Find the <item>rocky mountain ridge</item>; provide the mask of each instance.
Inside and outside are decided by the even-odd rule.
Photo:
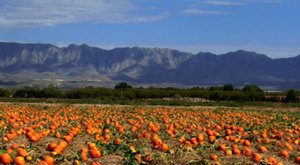
[[[246,84],[256,84],[268,89],[280,89],[293,88],[300,89],[300,56],[286,58],[272,59],[265,55],[254,52],[240,50],[219,55],[202,52],[194,54],[166,48],[148,48],[132,47],[116,48],[111,50],[107,50],[95,47],[91,47],[85,44],[81,45],[76,45],[72,44],[66,47],[59,47],[49,44],[36,44],[4,43],[0,43],[0,85],[5,86],[11,85],[16,86],[53,84],[64,87],[105,86],[111,87],[116,83],[120,81],[126,81],[137,86],[206,86],[228,84],[232,84],[236,86],[242,86]]]

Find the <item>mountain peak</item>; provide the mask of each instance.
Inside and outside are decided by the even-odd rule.
[[[168,84],[202,86],[220,85],[230,83],[236,86],[242,86],[249,83],[277,88],[296,88],[300,89],[300,56],[282,59],[271,59],[265,55],[250,51],[240,50],[234,51],[219,55],[207,52],[200,52],[195,55],[168,48],[155,48],[133,47],[116,48],[111,50],[106,50],[95,47],[91,47],[86,44],[76,45],[71,43],[69,46],[60,48],[49,44],[0,43],[0,84],[6,84],[1,82],[11,81],[21,85],[43,84],[47,83],[58,84],[63,87],[102,86],[113,86],[114,82],[125,81],[138,85],[145,84],[154,85],[168,83]]]
[[[69,48],[79,47],[79,45],[75,44],[71,44],[66,47]]]
[[[263,55],[261,54],[260,54],[254,51],[250,51],[239,49],[241,50],[231,51],[227,53],[223,54],[220,55]]]
[[[229,52],[225,54],[221,54],[220,56],[224,56],[234,58],[239,58],[252,59],[261,60],[265,60],[269,59],[270,60],[271,58],[263,54],[258,53],[254,51],[238,50],[236,51]]]
[[[80,45],[80,47],[84,47],[89,48],[90,46],[84,43]]]
[[[236,49],[235,53],[239,53],[252,54],[258,54],[254,51],[249,51],[241,49],[237,50]]]

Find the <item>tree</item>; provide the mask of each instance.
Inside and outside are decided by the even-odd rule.
[[[9,91],[3,88],[0,88],[0,97],[5,97],[9,96]]]
[[[40,91],[40,96],[38,97],[45,98],[59,98],[63,96],[63,91],[59,90],[56,86],[52,85],[49,85],[49,86]]]
[[[118,83],[115,87],[115,89],[124,90],[124,89],[128,89],[132,88],[132,86],[125,82],[122,82]]]
[[[222,93],[220,92],[212,92],[209,97],[209,100],[213,100],[218,101],[222,100]]]
[[[16,90],[16,91],[13,95],[14,98],[36,98],[40,97],[40,92],[41,94],[40,90],[41,91],[38,86],[29,86],[25,87],[21,89]]]
[[[233,91],[234,89],[233,85],[231,84],[225,84],[223,87],[223,91]]]
[[[244,92],[265,92],[257,86],[255,85],[246,85],[243,89]]]
[[[297,98],[297,94],[295,90],[291,89],[287,91],[286,97],[284,101],[285,102],[297,102],[300,100]]]
[[[243,91],[245,95],[246,93],[246,101],[263,101],[265,99],[264,92],[264,91],[257,86],[255,85],[247,85],[243,88],[242,92]]]
[[[211,86],[209,89],[209,91],[220,91],[224,89],[220,86]]]

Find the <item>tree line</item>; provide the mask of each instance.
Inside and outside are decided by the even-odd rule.
[[[264,92],[262,89],[255,85],[245,85],[242,89],[236,88],[230,84],[226,84],[222,86],[214,86],[207,88],[200,87],[184,88],[177,88],[171,87],[159,88],[151,87],[145,88],[141,87],[137,88],[132,87],[131,85],[125,82],[121,82],[116,85],[114,89],[110,88],[98,87],[94,87],[76,88],[68,90],[63,90],[51,85],[45,88],[33,87],[26,87],[18,89],[12,91],[8,89],[0,88],[0,97],[27,98],[55,98],[78,99],[126,99],[130,100],[137,99],[152,99],[175,98],[201,98],[209,100],[220,101],[261,101],[284,102],[299,102],[300,93],[292,89],[285,92],[280,92],[272,93]]]

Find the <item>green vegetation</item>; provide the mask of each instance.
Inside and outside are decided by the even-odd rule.
[[[26,87],[13,90],[0,88],[0,93],[1,101],[10,101],[8,100],[27,102],[50,102],[81,103],[121,104],[132,104],[163,105],[183,105],[187,106],[198,105],[223,105],[236,106],[261,103],[272,104],[276,102],[281,103],[298,103],[300,94],[299,92],[291,89],[286,92],[279,92],[271,93],[265,92],[256,85],[247,85],[241,89],[235,88],[230,84],[226,84],[223,86],[214,86],[207,88],[194,87],[192,88],[174,88],[170,87],[162,88],[156,88],[152,87],[146,88],[141,87],[135,88],[125,82],[121,82],[116,85],[114,89],[101,87],[94,87],[76,88],[68,90],[63,90],[51,85],[45,88],[41,89],[38,87]]]
[[[289,91],[288,89],[286,96],[284,100],[284,102],[299,102],[299,98],[297,96],[297,92],[294,90],[290,89]]]

